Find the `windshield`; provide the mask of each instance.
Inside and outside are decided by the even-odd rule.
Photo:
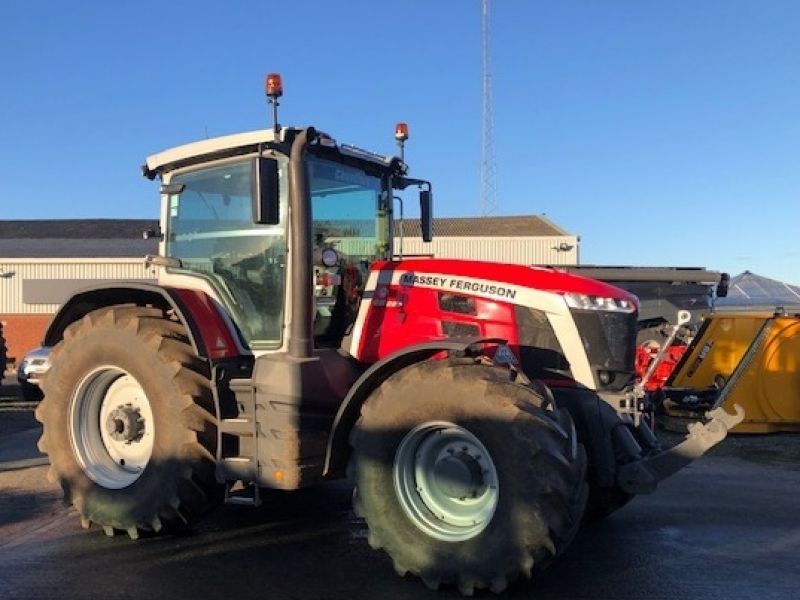
[[[325,267],[320,264],[315,265],[317,311],[315,321],[316,342],[321,345],[337,345],[355,317],[355,313],[371,262],[389,257],[391,250],[388,215],[389,194],[382,194],[383,186],[380,178],[355,167],[312,156],[308,160],[312,203],[314,248],[317,255],[326,248],[333,248],[338,253],[338,265]]]
[[[167,255],[179,259],[182,264],[180,271],[188,271],[206,278],[219,293],[251,348],[280,346],[283,316],[286,255],[285,217],[282,213],[279,225],[257,225],[253,223],[252,203],[253,159],[207,168],[203,168],[173,176],[170,182],[184,184],[186,188],[178,195],[172,195],[168,201]],[[283,179],[285,161],[280,172]]]

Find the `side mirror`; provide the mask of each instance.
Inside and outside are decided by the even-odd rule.
[[[429,189],[420,191],[420,220],[422,236],[424,242],[431,242],[433,237],[432,203],[432,191]]]
[[[722,298],[727,297],[729,289],[730,279],[730,275],[727,273],[722,273],[720,279],[719,283],[717,284],[716,295],[718,298]]]
[[[257,224],[275,225],[279,223],[280,210],[279,203],[280,192],[279,187],[278,160],[259,156],[254,162],[253,189],[253,221]]]

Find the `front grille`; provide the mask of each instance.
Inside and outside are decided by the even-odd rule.
[[[634,370],[635,348],[637,329],[637,313],[620,313],[589,310],[571,310],[588,358],[598,389],[621,390],[632,380]],[[606,382],[601,382],[599,375],[603,370],[610,379]]]

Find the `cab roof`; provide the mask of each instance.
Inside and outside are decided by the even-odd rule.
[[[175,166],[198,159],[198,163],[204,158],[209,158],[226,151],[247,148],[277,141],[273,128],[253,131],[211,138],[182,145],[165,150],[147,157],[145,167],[149,172],[158,172],[167,170],[174,165]],[[287,130],[283,128],[280,133],[278,141],[283,141]]]
[[[152,179],[158,174],[192,164],[200,163],[227,156],[233,156],[257,151],[260,145],[285,142],[301,129],[283,127],[277,135],[274,129],[264,129],[216,137],[177,146],[149,156],[142,168],[144,175]],[[334,139],[322,132],[318,132],[319,137],[317,142],[325,146],[337,148],[342,154],[389,167],[394,159],[349,145],[338,145]]]

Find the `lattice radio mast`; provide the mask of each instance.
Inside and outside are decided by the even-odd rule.
[[[482,69],[482,146],[481,169],[481,216],[488,216],[496,213],[498,206],[496,154],[495,150],[495,124],[492,100],[492,84],[490,42],[489,0],[482,0],[482,51],[483,56]]]

